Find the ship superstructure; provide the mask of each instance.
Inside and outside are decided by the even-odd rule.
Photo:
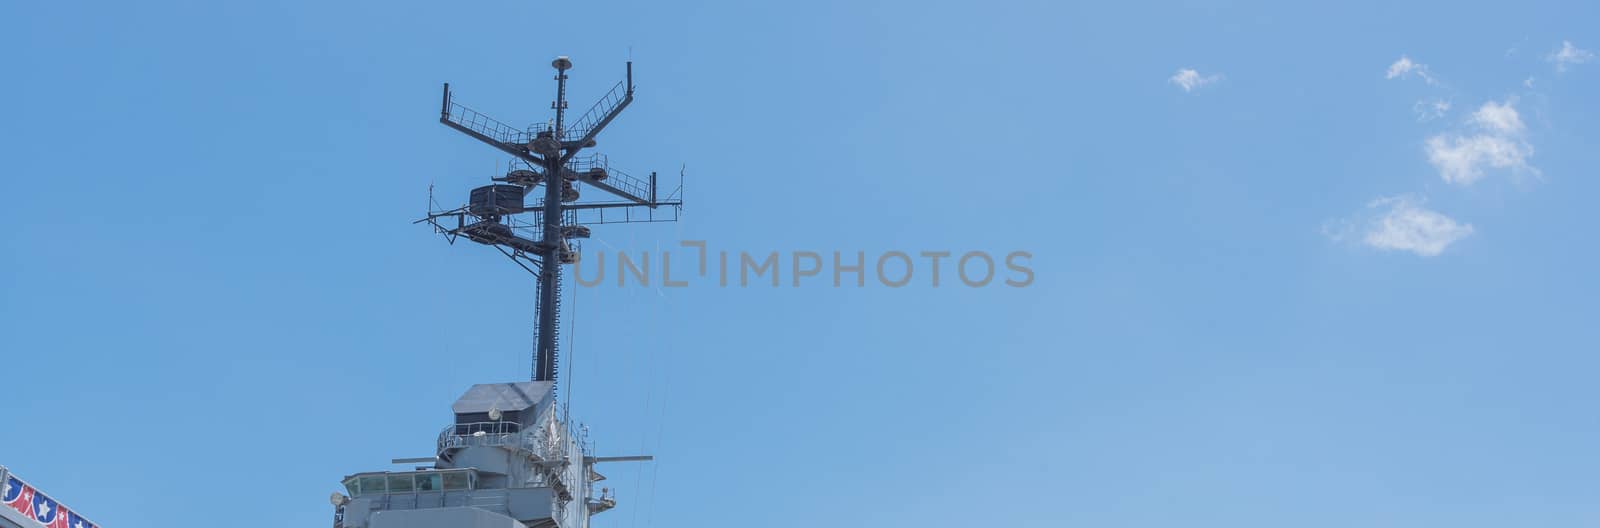
[[[573,63],[565,56],[554,59],[557,85],[554,120],[523,128],[509,126],[454,101],[446,83],[439,122],[514,157],[507,172],[492,184],[470,190],[468,205],[453,209],[430,211],[423,220],[453,243],[461,238],[496,248],[537,277],[536,338],[531,381],[478,384],[468,389],[452,406],[453,422],[439,433],[432,458],[394,459],[396,464],[422,464],[409,471],[376,471],[351,474],[342,481],[346,493],[334,493],[335,528],[587,528],[590,516],[613,508],[617,501],[605,490],[595,493],[595,484],[605,478],[594,470],[596,463],[650,460],[647,456],[595,457],[583,432],[573,427],[557,397],[558,337],[563,265],[577,262],[579,241],[589,235],[590,224],[675,221],[681,209],[681,185],[664,199],[658,199],[655,173],[641,180],[616,170],[603,155],[578,156],[581,151],[596,145],[596,136],[633,101],[632,62],[627,63],[627,76],[584,114],[570,123],[566,119],[566,80]],[[578,201],[587,188],[604,192],[602,201]]]

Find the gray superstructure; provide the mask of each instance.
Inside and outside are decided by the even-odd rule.
[[[579,438],[559,417],[553,396],[554,384],[547,381],[475,384],[453,404],[454,422],[439,433],[432,468],[404,471],[367,472],[350,475],[342,482],[349,496],[343,507],[343,526],[353,528],[500,527],[587,526],[587,516],[609,509],[615,504],[610,497],[593,496],[593,484],[602,478],[592,469],[596,460],[586,452]]]

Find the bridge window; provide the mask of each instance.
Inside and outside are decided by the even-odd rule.
[[[469,473],[465,472],[447,472],[442,474],[442,482],[444,490],[462,490],[469,489]]]
[[[451,469],[398,473],[370,474],[349,477],[342,483],[352,497],[380,495],[390,493],[435,492],[467,490],[475,488],[475,473],[468,469]]]
[[[365,495],[382,494],[386,492],[385,476],[366,476],[359,478],[360,494]]]
[[[413,474],[392,475],[388,477],[388,493],[400,493],[413,491]]]
[[[436,491],[444,489],[441,480],[441,475],[438,473],[417,473],[415,481],[417,491]]]

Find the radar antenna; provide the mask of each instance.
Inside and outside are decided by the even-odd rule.
[[[581,151],[596,145],[596,138],[633,100],[632,61],[627,61],[627,75],[575,121],[567,122],[566,80],[573,63],[566,55],[553,59],[557,85],[553,120],[519,129],[455,102],[448,83],[444,85],[440,123],[513,156],[505,175],[492,178],[496,183],[472,189],[467,205],[449,210],[431,210],[423,220],[453,243],[460,238],[495,247],[537,278],[536,339],[532,380],[557,382],[559,317],[562,283],[562,265],[577,262],[580,239],[589,237],[591,224],[677,221],[682,211],[682,174],[677,187],[663,199],[658,198],[656,173],[652,172],[645,181],[613,168],[604,154],[578,155]],[[586,186],[606,193],[602,200],[579,201]],[[529,206],[524,200],[541,184],[543,197]],[[521,220],[525,213],[535,220]]]

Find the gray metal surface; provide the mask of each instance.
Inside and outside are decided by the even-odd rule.
[[[0,506],[0,528],[21,528],[24,522],[30,521],[22,517],[20,513],[15,511],[8,507]],[[9,475],[8,470],[4,467],[0,465],[0,486],[5,484]]]
[[[492,410],[506,411],[521,411],[531,409],[548,399],[555,383],[551,381],[529,381],[525,382],[478,384],[468,389],[452,406],[452,412],[457,414],[480,413],[487,413]]]
[[[18,513],[8,508],[0,509],[0,528],[23,528],[24,526],[37,527],[38,523],[32,521],[24,518]]]
[[[355,528],[362,526],[373,528],[456,528],[523,528],[523,524],[517,520],[506,515],[476,508],[449,508],[447,509],[428,509],[385,511],[374,513],[370,518],[370,522],[363,525],[352,525],[347,521],[346,525]]]

